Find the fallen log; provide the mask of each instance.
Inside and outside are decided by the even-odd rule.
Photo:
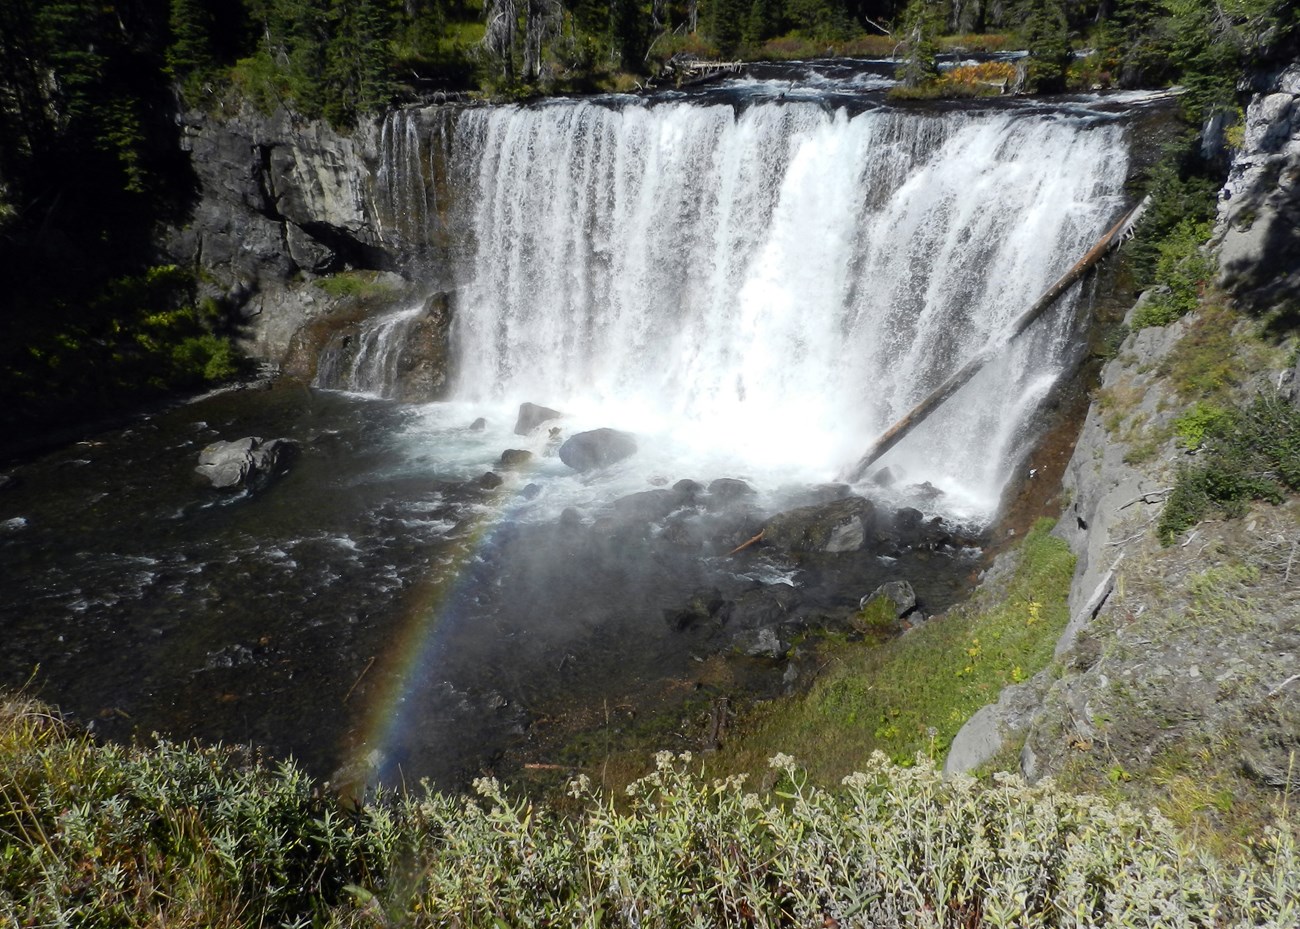
[[[883,433],[844,477],[850,484],[862,480],[871,465],[897,444],[935,409],[957,392],[1005,347],[1019,336],[1075,283],[1079,280],[1111,249],[1127,237],[1145,209],[1149,198],[1144,198],[1105,234],[1077,263],[1051,286],[1033,305],[1020,315],[1002,338],[980,352]]]

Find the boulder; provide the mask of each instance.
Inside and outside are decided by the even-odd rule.
[[[534,456],[531,451],[519,449],[506,449],[501,455],[499,461],[500,467],[510,469],[519,467],[527,463]]]
[[[484,489],[491,490],[501,486],[505,482],[502,477],[494,472],[490,471],[485,473],[478,479],[478,486]]]
[[[778,514],[770,520],[765,528],[765,542],[790,552],[824,552],[835,553],[861,550],[870,536],[874,541],[877,525],[876,507],[867,499],[855,495],[830,503],[805,506]]]
[[[637,522],[657,522],[684,505],[688,500],[676,491],[669,489],[656,489],[636,493],[614,500],[613,507],[615,516],[622,521]]]
[[[486,420],[482,417],[478,417],[473,421],[469,427],[469,430],[473,432],[483,432],[486,428]]]
[[[710,502],[714,504],[727,505],[745,498],[754,496],[756,493],[752,487],[743,480],[731,478],[720,478],[711,482],[708,487]]]
[[[885,601],[895,618],[901,618],[914,610],[917,604],[917,600],[913,587],[905,580],[894,580],[881,585],[871,594],[863,597],[860,601],[859,608],[863,610],[878,602]]]
[[[529,483],[520,491],[520,495],[526,500],[532,500],[539,496],[542,490],[541,484],[533,483]]]
[[[514,429],[515,435],[528,435],[545,422],[560,418],[563,414],[556,410],[528,402],[520,404],[517,420]]]
[[[718,588],[711,588],[696,591],[682,607],[663,610],[663,616],[668,626],[675,631],[681,631],[701,625],[716,615],[725,602]]]
[[[206,446],[200,454],[196,472],[207,479],[216,489],[260,489],[285,470],[297,448],[297,444],[289,439],[264,440],[259,437],[247,437],[233,441],[219,441]]]
[[[602,428],[576,434],[563,443],[559,450],[559,456],[562,462],[573,469],[583,472],[611,465],[632,455],[638,450],[633,434],[609,428]]]
[[[705,490],[704,486],[698,482],[690,479],[682,479],[673,484],[672,489],[692,499]]]
[[[798,606],[799,594],[793,587],[783,584],[771,584],[749,591],[722,607],[718,613],[724,624],[742,629],[753,629],[774,626],[790,618],[791,612]]]

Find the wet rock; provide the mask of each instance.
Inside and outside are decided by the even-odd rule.
[[[873,474],[869,477],[870,482],[880,487],[887,488],[896,483],[897,479],[890,467],[884,467]]]
[[[8,519],[0,523],[0,534],[16,534],[27,529],[29,524],[27,518],[19,516]]]
[[[737,501],[757,495],[755,491],[749,484],[742,480],[730,478],[720,478],[711,482],[707,487],[711,505],[728,505]]]
[[[860,599],[859,608],[865,610],[882,601],[887,602],[895,618],[901,618],[914,610],[917,604],[915,592],[910,583],[905,580],[894,580],[881,585],[871,594]]]
[[[718,615],[726,626],[743,629],[753,629],[776,625],[788,619],[799,602],[798,592],[792,587],[784,584],[773,584],[749,591],[722,607]]]
[[[748,657],[776,660],[783,658],[790,648],[790,643],[780,635],[776,628],[767,627],[761,629],[745,631],[737,635],[733,640],[734,647]]]
[[[826,552],[835,553],[861,550],[870,536],[874,540],[878,523],[875,506],[865,498],[854,496],[827,504],[817,504],[783,512],[772,518],[765,528],[765,541],[788,552]]]
[[[621,521],[657,522],[683,506],[687,500],[679,492],[669,489],[657,489],[636,493],[620,498],[612,503],[615,514]]]
[[[479,487],[490,490],[500,487],[504,483],[504,479],[499,475],[494,472],[490,471],[482,475],[477,482]]]
[[[517,468],[527,463],[533,456],[532,451],[517,449],[506,449],[501,455],[499,461],[500,467],[508,469]]]
[[[684,549],[697,550],[702,549],[707,539],[707,535],[696,513],[685,513],[668,519],[659,535],[660,539],[673,545]]]
[[[11,488],[16,485],[17,482],[15,478],[9,475],[0,475],[0,492]]]
[[[684,606],[676,609],[667,609],[663,611],[665,621],[670,628],[679,632],[701,625],[714,617],[725,602],[719,590],[714,588],[696,591]]]
[[[580,527],[583,522],[582,516],[580,512],[577,508],[571,506],[565,508],[561,513],[559,519],[561,525],[567,527]]]
[[[705,486],[691,479],[682,479],[673,484],[672,489],[680,493],[693,499],[705,490]]]
[[[542,489],[540,484],[535,483],[530,483],[521,490],[520,495],[526,500],[533,500],[540,494]]]
[[[944,496],[944,491],[936,487],[931,482],[927,481],[926,482],[911,485],[908,489],[909,494],[922,502],[929,502]]]
[[[479,417],[473,421],[469,427],[469,430],[473,432],[483,432],[486,428],[486,421],[484,417]]]
[[[196,472],[208,480],[212,487],[219,489],[261,488],[286,470],[298,446],[290,439],[263,440],[259,437],[246,437],[235,441],[219,441],[206,446],[200,454]]]
[[[636,440],[632,434],[610,428],[603,428],[576,434],[563,443],[558,451],[561,462],[574,469],[583,472],[611,465],[636,453],[637,449]]]
[[[514,429],[515,435],[528,435],[545,422],[560,418],[563,414],[553,409],[529,402],[525,402],[520,405],[517,419]]]

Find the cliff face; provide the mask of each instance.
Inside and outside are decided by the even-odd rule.
[[[1019,763],[1026,776],[1066,775],[1091,788],[1139,773],[1158,779],[1186,771],[1233,794],[1284,786],[1293,753],[1300,745],[1300,679],[1294,659],[1300,649],[1300,501],[1256,506],[1242,519],[1208,519],[1166,548],[1157,540],[1155,526],[1181,465],[1197,455],[1176,437],[1175,420],[1193,405],[1192,385],[1209,376],[1230,379],[1242,401],[1264,387],[1279,388],[1300,405],[1300,370],[1295,370],[1295,337],[1281,337],[1256,319],[1217,308],[1212,300],[1174,325],[1132,332],[1106,366],[1064,480],[1067,505],[1057,529],[1079,557],[1070,599],[1072,622],[1057,646],[1057,664],[976,714],[955,740],[947,769],[968,770],[1019,744]],[[1253,100],[1247,112],[1245,137],[1221,196],[1216,238],[1226,300],[1284,317],[1300,291],[1300,66],[1291,66]]]
[[[346,137],[320,122],[299,122],[281,109],[268,117],[248,111],[220,118],[193,111],[182,116],[183,146],[189,153],[200,186],[198,203],[188,225],[171,233],[165,245],[176,261],[198,267],[208,293],[239,312],[246,323],[245,349],[257,358],[278,363],[285,355],[294,332],[337,306],[321,289],[309,286],[315,276],[354,269],[393,273],[403,268],[407,244],[391,232],[375,189],[380,155],[380,126],[366,123]],[[400,282],[395,278],[387,279],[391,289]]]

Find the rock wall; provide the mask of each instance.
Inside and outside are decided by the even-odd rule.
[[[235,114],[186,113],[181,116],[183,148],[189,152],[198,184],[197,201],[187,224],[168,233],[164,246],[175,261],[197,267],[206,292],[240,314],[246,324],[245,349],[256,357],[279,364],[287,352],[292,336],[307,323],[333,310],[338,302],[310,284],[317,276],[352,270],[410,273],[404,257],[413,250],[392,229],[375,182],[380,157],[380,126],[368,122],[345,136],[319,121],[303,121],[281,109],[268,116],[245,109]],[[391,276],[385,283],[390,291],[402,291]]]
[[[1252,306],[1265,307],[1283,303],[1300,304],[1300,62],[1273,77],[1266,91],[1256,96],[1247,110],[1241,151],[1234,159],[1221,198],[1220,258],[1223,284]]]
[[[1260,505],[1243,519],[1205,522],[1174,546],[1161,546],[1154,529],[1180,464],[1194,454],[1176,441],[1172,421],[1187,408],[1169,374],[1209,333],[1228,338],[1244,352],[1259,353],[1248,362],[1256,377],[1244,394],[1265,383],[1285,389],[1300,403],[1300,366],[1293,372],[1286,351],[1268,353],[1250,334],[1250,321],[1231,323],[1202,311],[1168,326],[1132,332],[1106,367],[1062,483],[1068,503],[1056,530],[1079,556],[1070,596],[1071,622],[1056,647],[1057,664],[978,711],[955,738],[945,770],[970,771],[1020,743],[1020,768],[1029,779],[1080,770],[1104,777],[1152,765],[1179,752],[1223,752],[1212,764],[1270,787],[1283,779],[1300,730],[1300,701],[1293,664],[1300,649],[1300,568],[1300,500],[1278,507]],[[1223,285],[1248,308],[1284,308],[1300,295],[1300,64],[1279,73],[1247,109],[1244,139],[1221,195],[1217,236]]]

